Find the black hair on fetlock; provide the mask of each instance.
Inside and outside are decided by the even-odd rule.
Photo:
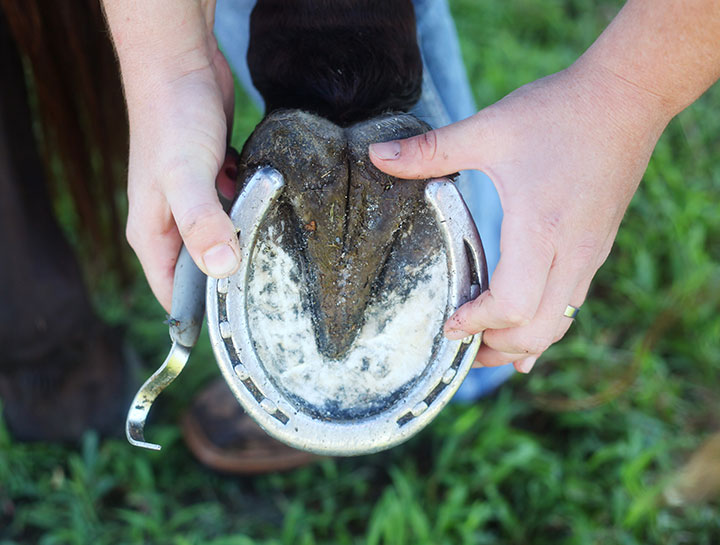
[[[254,84],[266,102],[266,114],[281,108],[299,109],[317,114],[341,126],[347,126],[389,111],[408,111],[419,99],[422,82],[422,61],[417,42],[415,16],[411,0],[258,0],[251,17],[248,63]]]

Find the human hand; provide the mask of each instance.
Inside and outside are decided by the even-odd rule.
[[[227,196],[232,196],[237,169],[231,156],[226,157],[226,144],[233,112],[233,80],[229,67],[212,34],[214,2],[179,0],[153,2],[105,0],[105,6],[121,65],[130,121],[130,145],[128,183],[129,210],[126,235],[141,263],[154,294],[166,310],[170,310],[175,263],[183,240],[195,263],[208,275],[216,277],[229,276],[239,267],[239,247],[232,222],[223,210],[216,192],[216,179],[220,190]]]
[[[483,365],[498,365],[513,362],[518,371],[529,372],[536,360],[550,345],[562,338],[573,320],[562,315],[568,304],[581,307],[594,274],[607,258],[623,214],[643,174],[655,144],[670,117],[651,96],[611,74],[577,66],[522,87],[494,105],[465,120],[407,140],[370,145],[370,158],[379,169],[401,178],[434,178],[464,169],[480,169],[492,179],[498,191],[504,213],[501,235],[501,256],[487,291],[458,309],[445,324],[445,335],[453,340],[483,331],[483,343],[475,359]]]

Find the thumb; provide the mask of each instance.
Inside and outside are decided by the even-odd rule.
[[[217,278],[229,276],[236,271],[240,263],[240,251],[235,229],[230,219],[223,209],[219,200],[213,183],[201,183],[193,176],[182,176],[174,179],[171,187],[165,193],[181,236],[191,256],[200,269],[208,275]]]
[[[380,170],[395,177],[409,179],[418,179],[438,177],[466,169],[477,168],[480,161],[481,140],[478,136],[481,127],[476,115],[459,122],[406,139],[373,144],[369,145],[369,156],[374,165]]]

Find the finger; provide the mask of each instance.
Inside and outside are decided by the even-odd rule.
[[[139,207],[131,205],[128,216],[126,235],[128,242],[137,255],[152,291],[165,310],[169,313],[171,305],[174,270],[180,248],[182,242],[169,209],[162,198],[155,201],[150,199]],[[148,203],[163,202],[162,206],[153,206]]]
[[[543,297],[536,314],[528,324],[513,328],[486,330],[483,337],[484,343],[497,351],[530,355],[543,353],[550,346],[562,338],[571,325],[573,320],[564,315],[569,304],[579,307],[583,302],[595,269],[593,265],[594,261],[576,249],[572,251],[564,251],[556,259],[549,273]]]
[[[227,277],[235,272],[239,266],[240,252],[235,229],[230,219],[223,210],[215,190],[215,173],[178,168],[164,182],[166,196],[180,234],[191,256],[200,269],[208,275],[217,278]]]
[[[172,300],[174,271],[182,241],[176,230],[173,234],[162,235],[147,238],[144,245],[149,251],[136,251],[151,290],[166,312],[170,313]]]
[[[477,167],[480,162],[480,155],[483,150],[483,139],[477,115],[459,122],[407,139],[371,144],[369,148],[370,159],[377,168],[395,177],[409,179],[420,179],[444,176],[458,171]]]
[[[571,296],[568,303],[578,309],[582,307],[586,298],[592,278],[591,276],[580,281]],[[553,342],[557,342],[562,339],[576,319],[563,316],[564,319],[560,321],[556,330],[554,340]]]
[[[521,373],[526,374],[530,372],[534,366],[540,355],[534,355],[514,362],[513,364],[516,370]]]
[[[554,258],[555,252],[553,245],[539,230],[529,228],[525,219],[520,215],[507,216],[503,221],[501,239],[501,256],[490,283],[489,289],[483,293],[476,299],[467,303],[458,309],[448,320],[445,325],[445,335],[451,339],[457,339],[488,329],[501,329],[526,325],[534,318],[544,293],[548,274]]]
[[[580,308],[586,296],[594,271],[583,258],[571,260],[556,260],[556,265],[552,267],[548,276],[548,285],[535,318],[525,326],[496,330],[488,329],[483,334],[483,344],[475,357],[484,366],[501,364],[512,361],[517,372],[529,373],[543,352],[552,344],[560,340],[572,324],[573,320],[564,314],[568,304]]]
[[[517,354],[502,352],[491,348],[482,343],[475,357],[475,361],[485,367],[493,367],[515,362],[528,357],[528,354]]]
[[[528,356],[527,354],[522,355],[518,354],[512,354],[496,351],[484,345],[480,349],[473,364],[476,368],[500,366],[512,363],[517,371],[525,374],[529,373],[540,356],[540,354]]]
[[[560,331],[563,335],[572,321],[563,315],[570,299],[577,285],[577,281],[572,274],[568,280],[568,273],[554,266],[550,271],[542,300],[535,315],[529,323],[516,327],[497,329],[489,329],[484,332],[483,341],[487,346],[497,351],[515,354],[520,354],[524,357],[534,354],[540,354],[555,342]]]

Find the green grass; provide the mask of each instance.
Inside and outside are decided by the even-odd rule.
[[[663,502],[662,491],[676,470],[710,433],[720,431],[720,212],[720,88],[716,85],[695,105],[673,121],[659,143],[641,187],[631,205],[610,258],[598,275],[581,316],[564,341],[551,349],[529,377],[517,377],[494,396],[472,406],[450,406],[419,437],[386,453],[350,459],[329,459],[291,473],[239,479],[214,474],[200,467],[185,450],[176,422],[192,395],[217,372],[206,339],[196,350],[185,373],[160,400],[148,428],[148,437],[165,445],[162,453],[141,452],[118,439],[101,441],[89,433],[79,447],[15,443],[0,425],[0,543],[83,544],[145,543],[234,545],[267,544],[596,544],[711,544],[720,542],[719,500],[675,508]],[[490,104],[521,84],[565,67],[590,44],[618,7],[618,3],[583,0],[510,0],[503,2],[453,1],[473,87],[480,105]],[[141,279],[128,296],[102,289],[97,298],[107,319],[127,326],[130,341],[147,363],[147,371],[159,365],[169,345],[163,314]],[[259,116],[240,94],[234,142],[240,144]]]

